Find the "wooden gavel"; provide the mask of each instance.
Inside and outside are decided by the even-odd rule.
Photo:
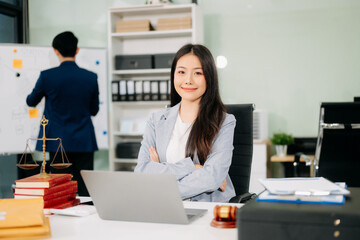
[[[237,207],[235,206],[222,206],[216,205],[214,208],[214,216],[215,220],[220,221],[236,221],[236,217]]]

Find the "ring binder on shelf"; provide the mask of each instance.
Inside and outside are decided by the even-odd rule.
[[[127,101],[134,101],[135,99],[135,90],[134,81],[132,80],[127,80]]]
[[[113,82],[112,80],[111,90],[112,88],[112,101],[118,101],[120,100],[119,91],[119,82],[118,80],[114,80]]]
[[[158,101],[159,99],[159,81],[157,80],[152,80],[151,83],[151,100],[154,101]]]
[[[120,101],[126,101],[127,99],[127,85],[126,80],[120,80],[119,83],[119,89]]]
[[[150,81],[146,80],[147,81],[143,81],[143,99],[144,101],[148,101],[151,100],[151,94]]]
[[[160,99],[161,100],[167,100],[169,99],[168,90],[168,80],[161,80],[160,82],[159,80]]]
[[[139,80],[140,81],[134,81],[135,87],[135,100],[138,101],[142,101],[143,99],[143,81]]]

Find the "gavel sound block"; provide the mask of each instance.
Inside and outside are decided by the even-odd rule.
[[[222,206],[216,205],[214,208],[214,218],[211,222],[211,226],[221,228],[236,228],[236,217],[237,207],[235,206]]]

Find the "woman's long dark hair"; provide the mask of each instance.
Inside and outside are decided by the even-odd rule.
[[[203,165],[211,151],[213,139],[219,131],[225,116],[225,107],[221,100],[219,92],[218,76],[215,62],[211,53],[205,46],[197,44],[187,44],[180,49],[176,54],[173,61],[171,69],[171,89],[170,96],[171,106],[178,104],[181,100],[180,95],[176,92],[174,84],[174,76],[178,60],[183,56],[189,53],[193,54],[198,57],[201,63],[206,83],[206,90],[200,101],[200,106],[198,115],[193,125],[186,145],[185,156],[193,159],[196,152],[201,165]]]

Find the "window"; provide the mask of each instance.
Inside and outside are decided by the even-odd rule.
[[[0,43],[27,43],[28,41],[28,0],[0,0]]]

